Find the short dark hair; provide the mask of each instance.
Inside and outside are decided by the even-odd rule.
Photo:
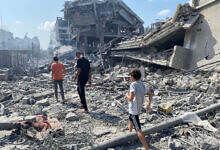
[[[141,78],[141,73],[139,69],[133,69],[130,73],[129,75],[133,76],[135,80],[140,80]]]
[[[57,56],[56,55],[53,59],[54,61],[58,61],[59,60]]]

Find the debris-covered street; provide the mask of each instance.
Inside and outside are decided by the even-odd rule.
[[[18,29],[8,30],[1,18],[0,31],[0,150],[7,150],[115,150],[220,150],[220,144],[220,49],[219,40],[220,0],[192,0],[178,4],[170,1],[166,5],[161,1],[162,5],[166,6],[170,4],[169,9],[165,9],[158,12],[155,18],[156,22],[151,23],[147,26],[148,18],[154,11],[146,9],[138,0],[134,7],[126,0],[73,0],[63,2],[59,10],[61,16],[57,16],[58,6],[55,2],[51,8],[51,13],[57,19],[53,22],[47,21],[37,26],[39,33],[29,29],[31,25],[18,20],[14,20],[16,27],[26,28],[24,38],[17,37]],[[41,7],[36,11],[26,15],[38,14],[44,16],[49,9],[42,8],[42,12],[38,12]],[[142,2],[154,8],[160,3],[150,0]],[[8,14],[1,6],[11,7],[0,1],[0,10]],[[22,7],[28,5],[21,0]],[[139,9],[147,11],[140,14]],[[31,36],[35,32],[39,36]],[[30,37],[26,30],[31,33]],[[172,11],[173,15],[169,15]]]
[[[89,147],[94,145],[122,135],[128,134],[127,109],[127,101],[124,96],[128,90],[130,81],[128,75],[129,70],[133,67],[137,67],[137,65],[122,66],[118,65],[109,69],[103,77],[98,74],[94,74],[93,83],[86,88],[88,92],[86,96],[90,113],[85,115],[79,107],[80,101],[76,90],[76,86],[72,80],[72,75],[70,71],[65,80],[64,86],[67,101],[64,105],[54,100],[52,86],[49,74],[40,74],[33,78],[25,76],[16,82],[1,82],[1,93],[4,95],[12,95],[0,100],[5,109],[1,108],[1,120],[9,120],[20,121],[32,118],[38,115],[45,113],[52,119],[57,119],[53,126],[55,127],[43,133],[30,130],[1,131],[1,147],[10,148],[43,149],[47,148],[70,149],[74,147],[89,149]],[[163,68],[156,66],[145,66],[145,77],[142,82],[154,88],[154,95],[152,103],[152,113],[144,112],[140,117],[140,121],[143,126],[143,130],[154,126],[159,123],[168,121],[173,118],[185,114],[185,113],[199,110],[211,105],[219,103],[219,74],[210,72],[201,72],[187,73],[169,68]],[[147,136],[147,141],[149,142],[152,149],[176,148],[177,149],[204,149],[208,148],[219,149],[219,132],[220,118],[219,111],[217,110],[200,117],[196,116],[191,116],[188,121],[172,128],[168,128],[160,132]],[[128,145],[122,145],[114,149],[135,149],[143,146],[139,143],[133,142]],[[159,105],[163,108],[159,110]],[[70,63],[69,67],[74,65]]]

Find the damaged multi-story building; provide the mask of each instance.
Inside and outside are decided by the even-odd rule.
[[[38,37],[30,38],[26,35],[22,40],[22,38],[14,37],[12,32],[11,34],[11,32],[0,29],[0,80],[7,80],[10,73],[15,75],[18,74],[23,74],[30,64],[34,63],[29,61],[35,57],[39,57],[40,49],[40,43]]]
[[[216,70],[220,70],[220,68],[218,64],[220,59],[219,50],[220,52],[220,27],[219,29],[220,23],[220,0],[194,0],[192,7],[188,4],[183,5],[179,4],[173,18],[169,19],[159,27],[154,29],[146,35],[136,36],[128,40],[117,43],[113,43],[111,46],[111,51],[112,57],[116,58],[120,58],[125,57],[131,59],[152,63],[171,67],[179,69],[188,70],[192,70],[198,67],[207,66],[202,69],[211,68]]]
[[[65,8],[63,9],[64,13],[64,18],[69,24],[71,31],[71,35],[70,37],[72,42],[76,44],[77,49],[81,50],[87,53],[92,53],[98,49],[102,49],[105,43],[107,43],[115,38],[130,37],[134,34],[140,35],[140,34],[144,33],[143,20],[136,15],[122,0],[104,0],[106,1],[98,0],[76,0],[74,1],[69,1],[65,2]]]
[[[55,35],[55,39],[59,45],[71,45],[70,34],[69,24],[68,21],[65,20],[61,17],[57,17],[57,18],[54,29]]]

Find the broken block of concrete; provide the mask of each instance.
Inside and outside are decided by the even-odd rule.
[[[172,104],[168,103],[161,103],[163,104],[159,104],[158,107],[159,109],[167,114],[171,113],[172,109]]]
[[[13,98],[12,94],[7,94],[7,95],[0,99],[0,102],[4,102],[12,99]]]
[[[92,132],[94,132],[92,133],[96,136],[101,136],[111,133],[116,133],[116,130],[118,129],[114,128],[110,128],[102,126],[103,127],[95,127]]]
[[[35,104],[36,101],[33,99],[28,97],[24,97],[22,100],[24,105],[25,104],[31,105]]]
[[[43,106],[49,106],[50,104],[48,100],[49,99],[45,99],[43,100],[38,101],[37,100],[36,105]]]
[[[174,51],[170,59],[170,63],[169,66],[177,69],[189,70],[192,66],[191,67],[192,57],[192,51],[189,49],[187,49],[183,47],[179,46],[175,46],[174,49]]]
[[[209,86],[209,84],[202,84],[199,88],[200,91],[205,92],[208,90]]]
[[[215,94],[220,94],[220,85],[217,85],[216,89],[215,90]]]
[[[8,79],[9,73],[9,69],[0,69],[0,81],[7,81]]]
[[[49,96],[55,95],[54,94],[54,92],[52,91],[45,91],[45,92],[34,94],[33,98],[36,100],[48,97]]]
[[[74,113],[71,112],[66,115],[66,120],[71,121],[75,121],[79,120],[79,117]]]

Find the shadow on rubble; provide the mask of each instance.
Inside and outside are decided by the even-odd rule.
[[[161,139],[168,139],[168,137],[176,138],[172,135],[175,135],[175,130],[173,128],[169,128],[171,129],[164,130],[158,133],[154,134],[146,135],[145,137],[150,150],[159,150],[162,148],[160,147],[154,147],[160,143],[161,141]],[[127,145],[122,145],[118,147],[114,148],[117,150],[126,150],[130,149],[134,150],[138,149],[143,146],[139,140],[135,141],[131,141],[126,144]],[[187,150],[186,148],[182,147],[170,147],[171,150]]]
[[[66,107],[71,108],[80,108],[79,103],[80,102],[68,102],[62,105],[66,105]]]
[[[10,135],[2,137],[1,139],[0,137],[0,149],[6,147],[6,146],[11,144],[14,145],[28,145],[30,140],[34,141],[38,143],[39,143],[41,142],[37,139],[31,137],[25,134],[23,134],[21,130],[14,130]]]
[[[93,118],[99,120],[101,120],[107,123],[116,124],[121,120],[121,118],[110,114],[106,114],[105,112],[100,112],[98,113],[94,112],[90,112],[89,115]]]
[[[135,142],[128,143],[128,145],[123,145],[119,147],[116,147],[115,150],[129,150],[127,149],[135,150],[139,150],[141,146],[142,148],[143,146],[140,141],[137,141]],[[150,150],[160,150],[160,149],[155,147],[149,143],[149,140],[147,140],[148,145]]]

